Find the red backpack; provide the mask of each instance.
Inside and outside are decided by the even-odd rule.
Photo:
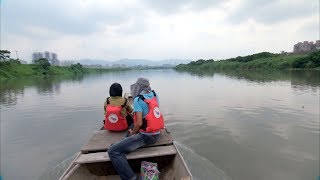
[[[123,105],[119,106],[110,105],[109,98],[107,98],[107,102],[105,118],[104,123],[104,129],[106,129],[112,131],[122,131],[127,129],[128,127],[126,120],[126,118],[122,116],[121,111],[126,105],[127,101],[127,99],[125,99],[125,103]]]
[[[164,119],[159,107],[156,96],[156,93],[152,90],[154,97],[150,99],[146,99],[143,95],[138,95],[138,97],[142,99],[148,106],[149,111],[143,120],[143,125],[141,129],[140,128],[140,132],[146,132],[148,133],[157,132],[164,128]],[[133,119],[136,121],[136,118]]]

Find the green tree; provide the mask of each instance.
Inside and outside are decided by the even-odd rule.
[[[192,65],[200,65],[206,63],[206,61],[202,59],[198,59],[200,60],[190,62],[189,64]]]
[[[45,70],[49,70],[50,65],[51,65],[47,59],[45,58],[41,58],[37,60],[35,60],[35,64],[39,66],[40,67]]]
[[[305,57],[300,58],[296,60],[292,63],[292,67],[295,68],[309,68],[320,67],[320,50],[316,50],[318,51],[313,52],[307,56]]]
[[[10,58],[10,54],[11,52],[7,50],[0,50],[0,60],[6,60]]]
[[[75,64],[72,64],[70,67],[71,70],[75,73],[84,73],[85,71],[85,70],[81,64],[79,63]]]

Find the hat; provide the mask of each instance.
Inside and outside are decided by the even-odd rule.
[[[144,78],[138,78],[136,82],[137,83],[135,83],[130,86],[131,92],[132,97],[134,98],[138,95],[143,91],[151,91],[151,89],[150,84],[148,79]]]

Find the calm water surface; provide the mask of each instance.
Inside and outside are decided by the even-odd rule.
[[[203,179],[268,180],[272,179],[291,180],[315,180],[319,175],[319,110],[320,72],[257,72],[245,73],[241,72],[193,73],[177,72],[173,70],[150,70],[146,71],[131,71],[105,74],[91,75],[66,79],[38,79],[1,81],[0,103],[1,113],[1,175],[4,180],[10,180],[57,179],[74,155],[90,137],[92,133],[102,125],[103,113],[103,103],[108,94],[108,88],[114,81],[122,84],[125,92],[129,92],[129,86],[139,77],[146,77],[150,79],[152,88],[158,92],[160,99],[160,105],[168,127],[172,133],[195,179]]]

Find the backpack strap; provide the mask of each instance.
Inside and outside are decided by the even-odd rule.
[[[157,96],[154,90],[152,90],[154,96],[156,97]]]
[[[144,101],[145,99],[146,98],[142,95],[140,94],[136,97],[138,97]],[[157,96],[154,90],[151,91],[155,97]]]
[[[140,94],[141,95],[136,96],[139,98],[143,100],[144,102],[145,98],[144,96]]]

